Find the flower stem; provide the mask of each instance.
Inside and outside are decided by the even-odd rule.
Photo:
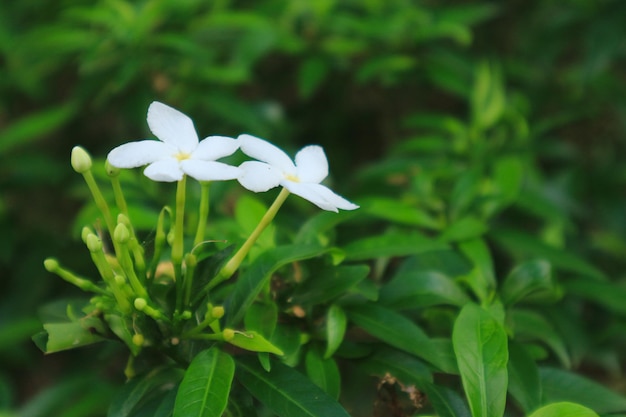
[[[209,213],[209,198],[210,182],[206,181],[200,181],[201,189],[199,212],[199,215],[197,229],[194,241],[194,247],[200,244],[204,239],[205,231],[208,217]]]
[[[207,285],[206,290],[209,290],[224,281],[230,278],[238,268],[245,257],[260,235],[271,222],[290,193],[286,188],[283,188],[277,197],[251,234],[240,248],[219,272],[215,278]]]
[[[91,170],[88,170],[82,173],[84,179],[88,186],[96,204],[103,216],[108,229],[111,236],[112,236],[116,225],[114,221],[107,203],[102,194],[92,174]]]
[[[175,279],[176,283],[176,311],[181,311],[183,298],[183,288],[182,265],[184,249],[184,236],[183,232],[184,222],[185,197],[186,187],[186,175],[184,175],[182,179],[178,181],[176,195],[175,223],[174,228],[174,240],[173,240],[171,257],[174,268]]]

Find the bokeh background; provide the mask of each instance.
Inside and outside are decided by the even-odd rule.
[[[623,302],[626,230],[626,2],[618,0],[512,0],[508,1],[418,0],[45,0],[1,1],[0,7],[0,415],[50,416],[51,410],[64,410],[64,417],[102,415],[121,378],[123,364],[101,347],[43,357],[29,338],[41,328],[37,315],[41,306],[59,297],[77,295],[69,286],[43,269],[42,260],[52,254],[79,271],[89,269],[78,234],[77,216],[85,216],[86,189],[68,164],[71,147],[80,144],[101,160],[114,145],[151,136],[145,121],[147,107],[153,99],[172,105],[193,118],[200,135],[249,133],[266,138],[292,153],[307,143],[323,145],[330,159],[333,187],[353,200],[377,192],[392,199],[409,199],[418,191],[431,197],[432,208],[447,195],[434,186],[504,156],[524,159],[532,168],[526,197],[498,215],[493,223],[519,226],[532,232],[542,244],[571,251],[604,272],[614,286],[613,298],[604,290],[592,296],[587,316],[598,356],[587,373],[617,381],[623,367],[619,348],[624,342]],[[401,157],[414,153],[432,155],[421,165]],[[417,177],[410,188],[397,188],[404,184],[407,168]],[[371,179],[385,176],[393,187]],[[502,237],[503,246],[516,245]],[[71,412],[62,408],[72,400]]]

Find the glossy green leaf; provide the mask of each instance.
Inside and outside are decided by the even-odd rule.
[[[280,417],[349,417],[349,415],[338,402],[323,391],[306,377],[295,370],[279,362],[272,363],[271,371],[267,372],[260,366],[255,358],[240,357],[237,361],[237,379],[250,393]]]
[[[575,403],[567,402],[560,402],[547,405],[530,414],[529,417],[599,417],[597,413],[590,409]]]
[[[278,306],[273,302],[260,302],[258,303],[254,303],[249,306],[244,318],[244,323],[246,331],[255,331],[266,338],[271,338],[272,335],[275,329],[278,318]]]
[[[610,413],[626,412],[626,397],[611,390],[590,379],[584,377],[564,370],[545,367],[547,368],[540,368],[540,376],[542,384],[543,394],[543,402],[547,403],[565,401],[573,402],[590,408],[601,414]]]
[[[507,368],[508,356],[507,335],[501,324],[487,311],[475,304],[471,303],[464,306],[454,325],[452,337],[453,345],[465,393],[474,417],[498,417],[503,415],[506,402],[506,398],[508,378]]]
[[[343,309],[339,305],[333,304],[329,309],[326,315],[326,350],[325,348],[324,358],[327,359],[331,357],[340,345],[344,338],[347,326],[347,317]]]
[[[592,281],[588,279],[574,279],[563,283],[567,293],[592,301],[606,308],[610,311],[622,315],[626,315],[626,303],[623,301],[626,300],[626,287],[619,283],[611,282]]]
[[[440,353],[436,346],[422,329],[406,317],[388,309],[370,303],[365,305],[351,306],[348,311],[348,315],[351,321],[375,337],[389,345],[415,355],[425,360],[447,372],[453,372],[448,363],[440,358]]]
[[[538,292],[544,292],[556,293],[555,283],[552,277],[551,265],[548,262],[539,260],[529,261],[517,266],[506,278],[503,283],[500,292],[503,303],[510,305],[514,304],[528,296]]]
[[[541,403],[541,384],[537,365],[532,357],[523,346],[517,343],[511,342],[509,344],[508,381],[508,391],[526,414],[538,408]]]
[[[394,256],[405,256],[433,250],[438,250],[447,249],[448,245],[436,241],[416,232],[412,233],[398,232],[390,232],[379,236],[360,239],[345,246],[346,260],[352,261]]]
[[[247,238],[257,226],[263,216],[267,212],[267,208],[258,198],[248,195],[242,195],[237,201],[235,208],[235,219],[242,229],[242,237]],[[274,246],[275,225],[271,224],[263,230],[255,244],[255,249],[259,250],[272,247]]]
[[[410,309],[420,308],[437,305],[450,305],[461,306],[470,301],[468,297],[453,279],[441,273],[434,271],[408,270],[404,269],[394,276],[390,282],[381,288],[379,300],[381,304],[394,309]]]
[[[390,198],[376,197],[377,198],[361,199],[359,202],[362,211],[367,215],[387,220],[394,223],[421,227],[435,230],[439,230],[442,225],[440,221],[426,211],[414,206],[398,200]]]
[[[467,216],[459,219],[444,229],[444,230],[439,239],[444,242],[453,242],[479,238],[487,232],[488,228],[487,224],[483,221],[475,217]]]
[[[235,370],[235,363],[231,356],[223,352],[216,346],[199,353],[193,360],[186,371],[177,393],[174,410],[173,417],[221,417],[226,407]]]
[[[227,341],[228,343],[246,350],[256,352],[266,352],[278,355],[283,355],[282,350],[271,343],[260,334],[254,331],[248,331],[244,332],[236,332],[233,339]]]
[[[312,305],[317,305],[325,303],[343,295],[366,278],[370,270],[369,266],[365,265],[344,265],[336,267],[328,268],[322,270],[311,277],[301,285],[295,288],[293,296],[293,302],[297,304]]]
[[[543,316],[536,311],[516,309],[511,311],[509,317],[512,323],[513,331],[517,339],[523,340],[538,341],[546,344],[557,356],[565,368],[571,367],[571,360],[564,342],[559,334],[549,321]]]
[[[226,323],[230,326],[239,322],[243,317],[247,309],[268,282],[273,272],[282,266],[292,262],[312,258],[323,254],[326,250],[318,246],[310,245],[293,245],[291,246],[283,246],[270,249],[263,253],[241,273],[237,281],[233,292],[227,301],[226,306]]]
[[[306,373],[313,383],[314,383],[330,396],[336,400],[339,398],[341,381],[339,370],[334,359],[330,358],[324,358],[317,349],[309,349],[306,354],[305,363]]]
[[[183,376],[183,371],[176,368],[171,368],[163,367],[161,368],[156,368],[145,374],[139,375],[129,380],[119,391],[110,405],[107,416],[110,417],[133,417],[146,410],[148,404],[159,404],[159,401],[167,394],[177,388],[179,383]]]
[[[325,234],[341,223],[351,219],[358,215],[358,210],[356,211],[341,211],[338,213],[324,211],[312,217],[305,222],[300,229],[294,241],[295,244],[314,244],[326,246],[330,243],[329,237]]]

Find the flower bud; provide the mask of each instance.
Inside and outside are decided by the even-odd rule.
[[[111,177],[118,177],[122,169],[112,166],[108,160],[108,158],[105,163],[105,170],[108,176]]]
[[[118,223],[114,231],[113,237],[116,242],[123,244],[127,243],[130,238],[130,233],[127,227],[122,223]]]
[[[72,150],[71,155],[71,164],[74,170],[78,173],[84,173],[90,170],[92,166],[92,161],[89,155],[84,148],[79,146],[75,146]]]
[[[222,306],[215,306],[217,307],[213,307],[211,311],[211,317],[217,319],[219,319],[223,317],[225,313],[224,307]]]
[[[44,265],[45,269],[49,272],[54,272],[58,270],[59,266],[59,264],[57,260],[52,258],[48,258],[44,260]]]
[[[81,238],[82,240],[86,245],[87,241],[87,237],[89,234],[93,234],[93,232],[89,227],[85,226],[81,229]]]
[[[136,298],[134,301],[134,306],[138,311],[142,311],[146,308],[147,304],[147,303],[146,299],[142,298]]]
[[[140,347],[143,346],[145,339],[143,335],[137,333],[132,336],[132,343],[136,346]]]
[[[230,341],[233,340],[235,335],[235,331],[232,329],[227,329],[229,328],[225,329],[224,330],[222,334],[225,342],[226,341]]]
[[[132,226],[130,220],[125,214],[121,213],[117,215],[117,223],[119,223],[123,224],[128,227]]]
[[[102,250],[102,243],[98,236],[92,233],[86,236],[86,244],[90,252],[98,252]]]

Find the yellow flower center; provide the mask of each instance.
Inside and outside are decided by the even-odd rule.
[[[285,177],[287,180],[298,183],[300,182],[299,178],[295,175],[291,174],[287,174]]]
[[[180,152],[175,155],[174,155],[177,160],[180,161],[186,160],[190,158],[191,156],[190,154],[182,152]]]

